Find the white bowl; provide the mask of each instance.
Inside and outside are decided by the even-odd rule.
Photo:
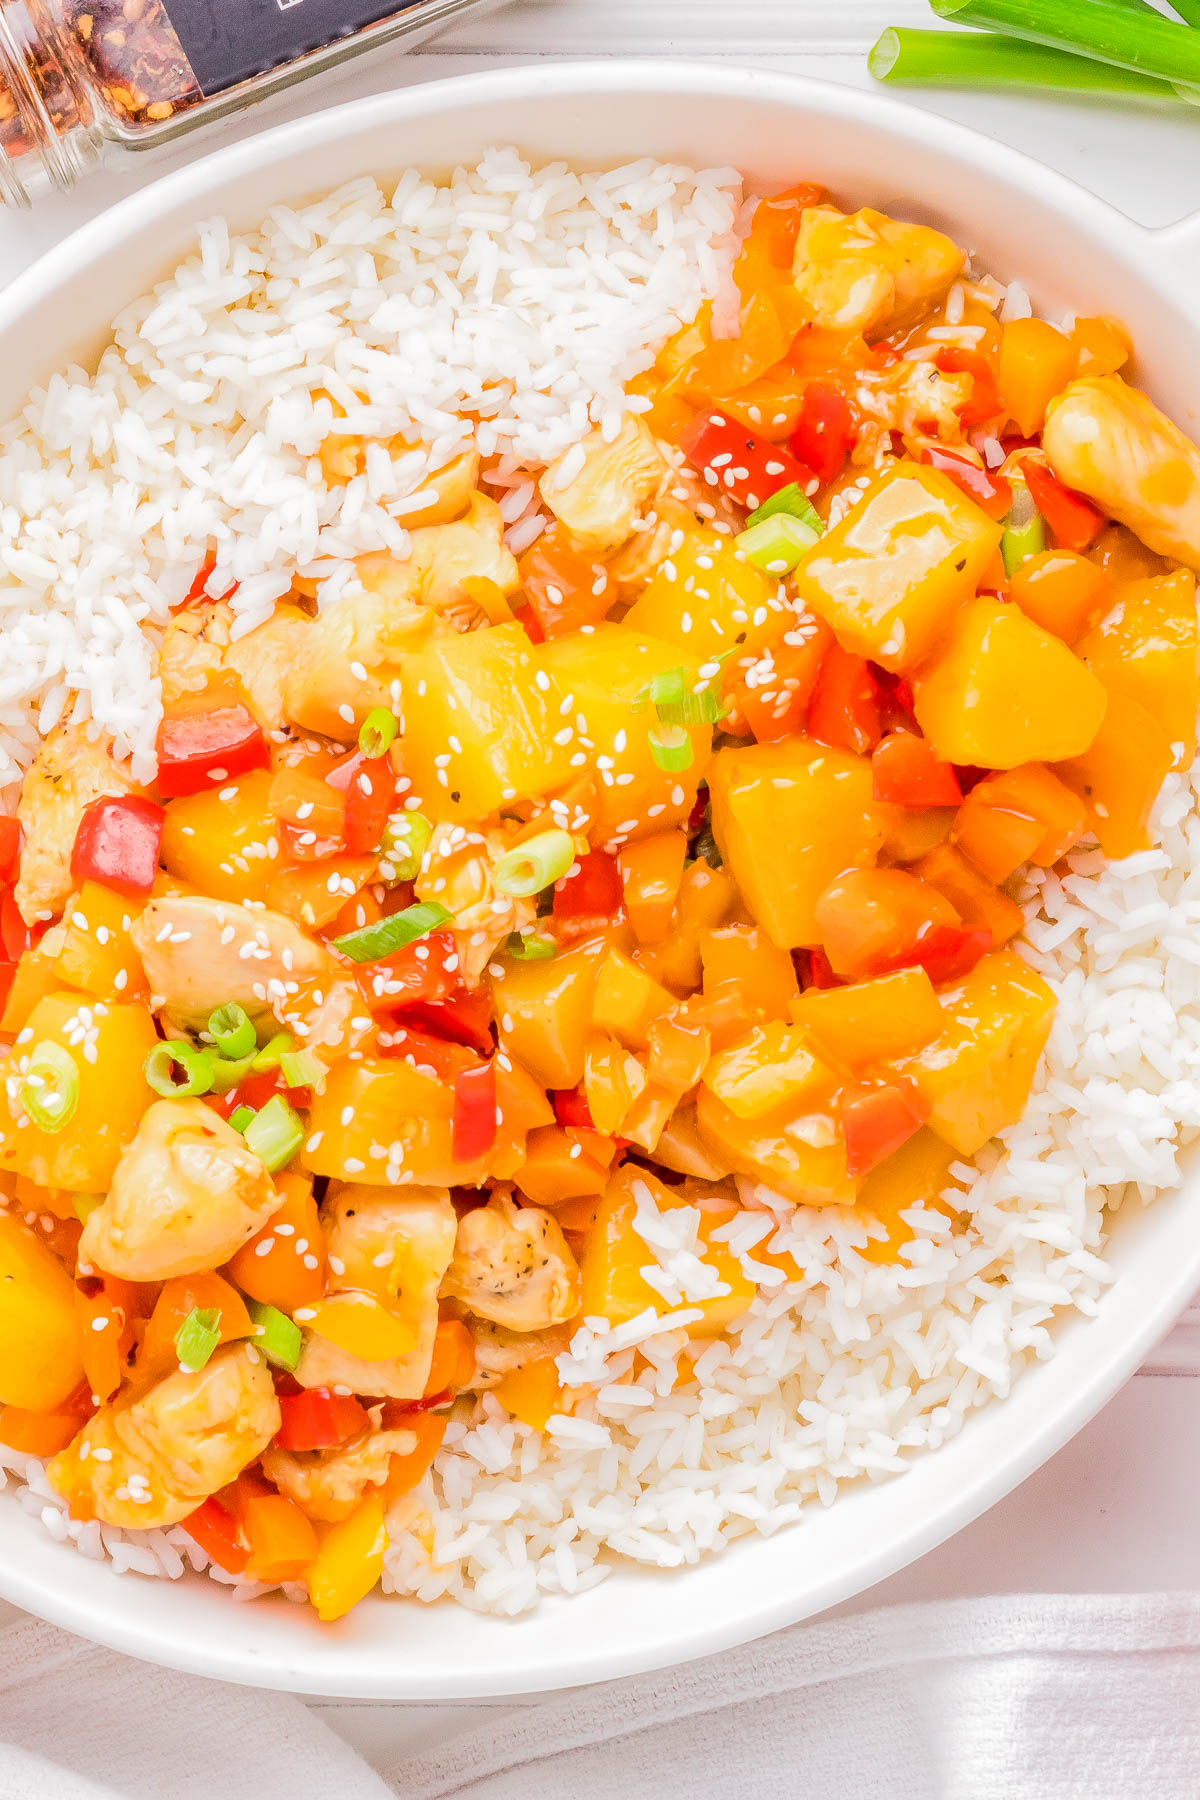
[[[1200,220],[1149,232],[1035,163],[929,115],[868,94],[750,70],[641,62],[522,68],[435,84],[349,105],[261,135],[182,170],[87,225],[0,296],[0,418],[18,405],[31,379],[100,347],[110,317],[189,249],[197,221],[220,210],[238,226],[253,226],[272,202],[303,197],[364,173],[387,175],[410,163],[443,170],[497,142],[515,142],[536,157],[599,163],[649,155],[736,166],[776,186],[816,178],[856,203],[890,204],[950,231],[1002,279],[1021,278],[1042,310],[1109,310],[1128,322],[1139,348],[1138,378],[1185,424],[1200,404],[1195,278],[1200,272]],[[514,1621],[477,1616],[448,1603],[426,1609],[373,1597],[333,1628],[279,1599],[239,1605],[216,1583],[119,1577],[54,1541],[6,1495],[0,1493],[0,1593],[24,1609],[135,1656],[229,1681],[360,1698],[456,1698],[546,1690],[638,1672],[705,1654],[796,1621],[857,1593],[931,1549],[1013,1488],[1074,1434],[1129,1376],[1200,1284],[1200,1179],[1142,1211],[1127,1209],[1115,1225],[1110,1256],[1119,1276],[1095,1320],[1065,1323],[1054,1359],[1023,1374],[1012,1397],[973,1416],[956,1439],[886,1484],[864,1485],[770,1540],[746,1540],[691,1570],[661,1575],[620,1570],[595,1590]]]

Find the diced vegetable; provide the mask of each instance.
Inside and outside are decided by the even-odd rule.
[[[1061,483],[1049,470],[1030,457],[1023,462],[1022,471],[1036,506],[1059,545],[1077,551],[1086,550],[1098,537],[1107,523],[1106,515],[1083,495]]]
[[[1043,426],[1047,404],[1076,375],[1079,352],[1072,340],[1046,321],[1030,317],[1006,321],[1002,328],[998,381],[1002,401],[1019,432],[1026,437],[1033,437]]]
[[[372,1179],[387,1184],[475,1184],[487,1171],[483,1156],[466,1163],[455,1156],[453,1146],[454,1092],[443,1082],[402,1060],[365,1057],[359,1062],[340,1061],[332,1067],[324,1094],[313,1097],[302,1160],[310,1173],[357,1181],[369,1170]],[[559,961],[525,966],[532,969],[559,968]],[[386,1147],[382,1158],[374,1146]]]
[[[296,1155],[304,1139],[304,1126],[297,1114],[280,1095],[276,1094],[267,1101],[245,1128],[246,1144],[272,1173],[282,1170]]]
[[[840,1110],[840,1124],[846,1147],[847,1171],[851,1178],[865,1176],[919,1131],[926,1109],[915,1092],[889,1084],[844,1101]]]
[[[793,570],[821,534],[786,512],[777,512],[742,531],[734,540],[738,550],[747,560],[770,576],[781,576]]]
[[[797,997],[799,990],[794,965],[788,953],[771,942],[762,928],[748,925],[727,925],[703,930],[699,935],[699,949],[702,963],[704,993],[711,996],[730,983],[734,983],[749,1008],[767,1018],[782,1019],[787,1017],[789,1002]]]
[[[559,1379],[556,1361],[552,1355],[527,1362],[503,1377],[492,1390],[494,1397],[514,1417],[537,1431],[544,1431],[550,1416],[566,1410],[563,1390]]]
[[[1013,489],[1008,481],[965,453],[935,445],[926,445],[921,460],[947,476],[993,520],[1002,520],[1011,508]]]
[[[1006,769],[1034,761],[1054,762],[1083,753],[1093,741],[1103,719],[1106,699],[1102,684],[1063,644],[1032,622],[1017,607],[982,598],[967,603],[956,617],[936,658],[919,676],[915,685],[916,715],[923,731],[941,758],[959,765]]]
[[[230,1261],[227,1272],[239,1288],[255,1302],[290,1315],[299,1309],[312,1306],[323,1294],[325,1282],[325,1238],[310,1181],[296,1174],[283,1174],[277,1180],[281,1205],[264,1226]]]
[[[1027,860],[1048,868],[1077,843],[1088,825],[1085,807],[1057,776],[1041,764],[1030,764],[1011,771],[994,774],[977,783],[963,801],[955,820],[954,841],[989,881],[998,885],[1006,880]]]
[[[302,1332],[293,1320],[274,1306],[251,1300],[246,1307],[255,1330],[255,1342],[272,1366],[290,1372],[297,1366],[302,1345]]]
[[[990,935],[990,948],[996,949],[1024,927],[1024,915],[1020,906],[1000,889],[989,882],[951,845],[943,844],[933,849],[915,864],[912,871],[946,898],[960,915],[965,926],[985,929]]]
[[[349,1517],[330,1526],[321,1539],[318,1550],[305,1576],[310,1601],[322,1622],[330,1622],[344,1615],[376,1585],[381,1577],[387,1542],[383,1499],[372,1491]]]
[[[461,1163],[471,1163],[490,1152],[496,1141],[497,1123],[496,1082],[493,1064],[489,1061],[474,1067],[460,1070],[454,1079],[454,1105],[452,1139],[453,1156]]]
[[[679,445],[715,491],[726,494],[752,512],[779,489],[793,482],[806,490],[815,477],[790,453],[716,408],[706,410],[680,435]]]
[[[71,874],[78,883],[92,881],[126,896],[149,895],[156,879],[165,818],[164,810],[149,800],[127,795],[97,799],[85,809],[76,834],[71,860]]]
[[[602,620],[615,596],[607,566],[599,556],[586,554],[572,543],[571,534],[556,520],[518,560],[521,588],[544,641]]]
[[[275,1584],[302,1579],[318,1550],[317,1534],[310,1520],[294,1502],[280,1494],[250,1495],[243,1508],[243,1527],[249,1548],[246,1571],[252,1580]]]
[[[902,462],[892,466],[806,557],[793,578],[801,600],[831,625],[845,648],[895,670],[907,670],[924,661],[943,633],[955,608],[971,595],[1000,541],[1000,528],[946,476],[924,465]]]
[[[279,824],[271,803],[273,779],[266,770],[254,770],[241,778],[173,802],[167,810],[161,849],[162,864],[170,874],[204,894],[235,902],[266,901],[270,884],[282,859]]]
[[[138,1368],[152,1373],[157,1378],[173,1371],[182,1362],[194,1368],[201,1368],[218,1345],[251,1335],[253,1327],[247,1308],[233,1286],[216,1273],[207,1272],[173,1278],[164,1283],[148,1320],[138,1355]],[[193,1316],[208,1321],[212,1339],[207,1354],[201,1354],[201,1343],[179,1339]]]
[[[1189,569],[1178,569],[1167,575],[1122,586],[1112,609],[1079,640],[1075,651],[1102,683],[1109,695],[1119,694],[1138,702],[1164,731],[1173,746],[1177,766],[1188,767],[1195,756],[1197,715],[1200,708],[1200,629],[1197,622],[1195,577]]]
[[[1034,623],[1069,645],[1074,645],[1092,618],[1101,611],[1110,595],[1110,588],[1103,569],[1077,552],[1057,548],[1032,555],[1011,572],[1010,597]]]
[[[623,620],[625,628],[674,645],[700,663],[733,647],[761,607],[775,605],[776,584],[753,561],[740,554],[730,536],[697,528],[681,532],[682,540],[661,562]]]
[[[248,1551],[242,1539],[238,1523],[225,1506],[214,1497],[210,1497],[198,1508],[181,1521],[182,1527],[219,1567],[231,1575],[245,1572],[248,1559]]]
[[[419,1324],[371,1293],[348,1291],[319,1300],[309,1311],[312,1316],[306,1320],[307,1328],[356,1359],[368,1362],[390,1361],[407,1355],[417,1348],[420,1338]]]
[[[849,403],[839,389],[826,382],[815,380],[805,385],[796,426],[789,440],[788,448],[802,465],[811,471],[822,484],[830,482],[840,473],[856,437],[853,413]]]
[[[687,855],[687,837],[683,831],[671,829],[622,846],[617,859],[622,885],[622,903],[626,918],[639,944],[660,943],[669,930]]]
[[[36,1234],[11,1214],[0,1210],[0,1404],[40,1412],[62,1406],[80,1383],[84,1373],[73,1285],[61,1262]]]
[[[941,1006],[925,968],[917,966],[900,970],[875,978],[827,989],[811,987],[790,1002],[789,1011],[793,1021],[829,1060],[854,1071],[920,1049],[940,1035],[945,1023]]]
[[[741,1120],[704,1085],[696,1097],[696,1123],[702,1142],[734,1171],[765,1183],[769,1189],[803,1205],[848,1205],[854,1202],[858,1185],[847,1171],[845,1148],[831,1117],[825,1112],[798,1115],[789,1105],[754,1120]]]
[[[868,663],[836,641],[829,646],[822,660],[808,708],[808,734],[820,743],[860,755],[869,754],[879,742],[882,728],[881,693],[879,683]]]
[[[607,953],[598,973],[593,1004],[593,1021],[600,1030],[610,1033],[628,1048],[641,1049],[647,1047],[650,1024],[675,1004],[675,996],[615,947]]]
[[[370,1420],[365,1408],[351,1395],[340,1394],[329,1388],[314,1388],[280,1396],[281,1425],[274,1440],[280,1448],[292,1452],[307,1452],[335,1447],[356,1436],[368,1427]]]
[[[1147,848],[1151,842],[1148,827],[1151,812],[1166,775],[1175,764],[1175,750],[1161,723],[1130,695],[1119,691],[1109,694],[1106,714],[1098,732],[1084,753],[1058,765],[1057,774],[1087,805],[1089,826],[1107,857],[1121,858]]]
[[[406,1454],[396,1454],[391,1458],[385,1490],[385,1504],[389,1506],[413,1489],[426,1475],[444,1439],[447,1420],[433,1412],[411,1411],[396,1414],[395,1423],[412,1431],[417,1440],[414,1449]]]
[[[782,949],[820,942],[815,903],[835,874],[873,861],[884,838],[884,816],[873,798],[870,762],[798,737],[784,743],[722,749],[713,759],[710,775],[713,827],[721,853],[757,921]]]
[[[246,707],[238,705],[202,712],[194,712],[162,719],[157,738],[158,769],[157,784],[160,793],[169,798],[192,795],[218,787],[251,770],[269,768],[269,751],[261,728]]]
[[[924,964],[931,955],[942,956],[947,934],[957,941],[961,924],[954,909],[939,893],[910,872],[881,868],[852,870],[835,878],[820,895],[814,911],[824,950],[834,971],[845,980],[859,980],[900,968]],[[940,965],[931,975],[935,981],[944,977]]]
[[[927,741],[910,732],[896,731],[884,737],[872,753],[872,778],[874,799],[914,809],[957,805],[962,797],[962,790],[953,765],[940,761]]]

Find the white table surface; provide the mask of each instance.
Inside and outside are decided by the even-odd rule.
[[[1196,1306],[1100,1416],[1038,1474],[976,1524],[844,1610],[893,1602],[1001,1591],[1125,1591],[1200,1587],[1200,1549],[1195,1497],[1200,1478],[1200,1309]],[[167,162],[106,170],[89,178],[72,195],[45,200],[34,214],[0,216],[0,281],[7,280],[75,226],[185,157],[314,108],[395,86],[543,56],[659,55],[757,62],[859,87],[870,87],[864,52],[884,25],[931,23],[921,0],[515,0],[507,9],[466,23],[429,46],[406,55],[386,49],[197,138]],[[1182,106],[1175,112],[1020,97],[926,92],[906,97],[1034,154],[1148,224],[1163,224],[1200,208],[1200,116]],[[483,1707],[406,1707],[315,1701],[332,1725],[369,1756],[436,1743],[488,1714]],[[0,1622],[16,1615],[0,1601]]]

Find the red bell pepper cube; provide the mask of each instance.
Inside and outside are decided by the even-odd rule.
[[[0,883],[6,883],[14,879],[18,868],[22,834],[18,821],[12,817],[0,817]]]
[[[159,761],[158,788],[165,797],[174,798],[205,791],[249,770],[269,767],[269,750],[262,730],[244,705],[235,705],[163,720],[159,727],[157,748]]]
[[[241,1574],[247,1566],[249,1552],[241,1538],[238,1524],[231,1513],[214,1497],[210,1497],[198,1508],[181,1521],[182,1527],[219,1567],[231,1574]]]
[[[582,553],[571,544],[560,526],[552,524],[518,560],[518,573],[530,614],[540,630],[540,642],[603,620],[616,595],[605,563]]]
[[[557,1123],[564,1128],[595,1130],[594,1124],[585,1095],[577,1088],[566,1090],[552,1090],[549,1097],[553,1106]]]
[[[486,1154],[495,1144],[497,1128],[496,1082],[493,1063],[488,1061],[459,1072],[454,1081],[454,1107],[452,1129],[452,1154],[457,1162],[471,1162]]]
[[[138,796],[103,797],[89,804],[84,810],[75,838],[71,860],[71,876],[77,881],[91,880],[130,898],[150,894],[158,871],[160,849],[166,814],[161,806]]]
[[[330,1388],[313,1388],[294,1394],[280,1396],[281,1424],[274,1441],[282,1449],[294,1452],[320,1450],[335,1447],[356,1436],[370,1425],[370,1416],[358,1400],[352,1396],[339,1394]]]
[[[357,966],[354,972],[372,1012],[399,1013],[419,1003],[444,999],[460,986],[460,961],[453,931],[444,930],[432,932],[377,962]]]
[[[344,792],[346,801],[343,840],[346,852],[351,855],[371,854],[380,847],[387,822],[396,804],[397,778],[390,758],[367,759],[357,750],[327,776],[328,783]]]
[[[956,410],[961,424],[965,426],[978,425],[996,417],[1002,410],[1003,405],[993,364],[980,351],[951,346],[938,349],[934,360],[938,369],[945,373],[965,373],[973,378],[973,391],[971,397]]]
[[[853,411],[845,396],[829,382],[812,381],[805,388],[796,426],[788,442],[791,453],[824,484],[833,480],[841,471],[856,437]]]
[[[491,1001],[486,989],[480,988],[472,992],[461,990],[439,999],[422,1000],[398,1010],[398,1022],[456,1045],[466,1047],[488,1056],[493,1050]]]
[[[823,948],[818,946],[808,950],[796,950],[792,954],[797,974],[803,988],[822,990],[845,985],[834,971],[826,953]]]
[[[922,453],[922,460],[945,474],[992,519],[1000,520],[1010,511],[1013,498],[1011,485],[1006,479],[957,452],[929,444]]]
[[[808,729],[811,735],[824,744],[862,754],[872,751],[882,735],[880,686],[868,663],[834,642],[823,658],[808,710]]]
[[[957,805],[962,800],[962,789],[953,765],[940,761],[928,741],[908,731],[896,731],[885,736],[872,754],[873,795],[875,799],[914,809]]]
[[[1088,498],[1060,482],[1047,467],[1031,458],[1023,459],[1021,471],[1026,481],[1030,495],[1060,546],[1079,552],[1086,550],[1107,526],[1108,518]]]
[[[766,439],[716,408],[702,412],[682,432],[678,441],[685,454],[702,473],[707,484],[725,493],[751,511],[780,489],[794,482],[806,493],[815,480],[812,470],[802,465],[790,451]]]
[[[478,1059],[466,1047],[413,1028],[408,1024],[398,1023],[394,1029],[380,1031],[379,1048],[383,1055],[409,1061],[417,1067],[431,1070],[439,1079],[452,1085],[461,1071],[478,1066]]]
[[[853,1178],[865,1175],[896,1150],[919,1130],[928,1111],[914,1089],[887,1086],[867,1091],[844,1105],[841,1110],[841,1126],[846,1152],[847,1173]]]
[[[935,986],[946,985],[962,979],[992,947],[992,935],[988,929],[954,925],[936,925],[908,953],[889,962],[887,968],[876,971],[880,974],[904,967],[923,966]]]
[[[624,892],[618,863],[615,857],[606,852],[592,850],[579,857],[577,871],[562,878],[555,884],[553,900],[553,917],[560,926],[597,919],[608,924],[622,909]]]

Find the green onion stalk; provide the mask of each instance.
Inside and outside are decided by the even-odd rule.
[[[1183,97],[1171,83],[1129,69],[1045,46],[981,32],[954,32],[891,28],[884,31],[868,55],[868,69],[877,80],[915,86],[1019,87],[1085,93],[1090,92],[1175,102]]]
[[[937,16],[965,25],[977,26],[1065,52],[1078,54],[1169,82],[1188,99],[1195,97],[1185,90],[1200,87],[1200,37],[1187,28],[1200,22],[1200,0],[1178,0],[1177,10],[1188,24],[1175,23],[1150,10],[1134,9],[1122,0],[929,0]]]

